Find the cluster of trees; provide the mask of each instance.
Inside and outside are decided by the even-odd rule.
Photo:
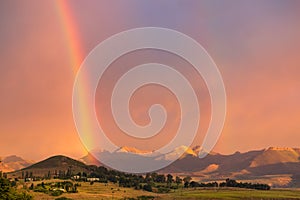
[[[36,180],[49,179],[53,178],[64,179],[69,179],[74,175],[70,166],[67,170],[56,170],[51,173],[50,169],[45,175],[41,177],[42,176],[37,176],[31,171],[22,171],[22,173],[21,178],[25,180]],[[86,178],[87,176],[87,175],[84,171],[83,174]]]
[[[33,197],[25,191],[18,191],[16,188],[16,184],[14,181],[10,181],[7,179],[3,177],[0,177],[0,199],[18,200],[29,200],[33,199]]]
[[[45,183],[43,182],[34,186],[34,184],[33,182],[29,188],[29,189],[34,191],[35,192],[41,192],[54,196],[58,196],[65,192],[70,193],[76,193],[78,192],[77,187],[80,186],[78,183],[73,184],[71,181],[64,181],[62,182],[58,182],[50,183],[52,182]]]
[[[113,170],[109,170],[106,168],[101,166],[99,167],[93,167],[91,173],[87,175],[86,173],[79,173],[75,174],[78,181],[85,181],[91,178],[97,178],[97,182],[107,183],[110,182],[117,184],[121,187],[129,187],[137,189],[140,189],[148,191],[153,191],[153,187],[156,187],[157,183],[159,186],[159,191],[163,191],[167,188],[175,189],[174,184],[178,187],[183,181],[188,182],[192,179],[189,177],[182,179],[178,176],[174,177],[170,174],[167,175],[155,173],[147,173],[145,176],[125,173]]]
[[[189,183],[189,187],[233,187],[244,188],[260,190],[270,190],[270,186],[266,184],[261,184],[257,183],[253,184],[253,183],[242,182],[238,182],[235,180],[230,179],[226,179],[226,181],[218,184],[217,182],[201,183],[193,181]]]
[[[191,183],[190,181],[189,187],[193,187],[191,188],[198,187],[217,187],[220,185],[216,182],[202,183],[197,182],[193,181]]]
[[[254,189],[261,190],[270,190],[270,186],[266,184],[252,183],[242,182],[238,182],[235,180],[228,179],[224,182],[219,183],[215,182],[204,183],[191,181],[193,179],[189,176],[184,177],[183,179],[178,176],[174,177],[170,174],[167,175],[155,173],[148,173],[144,176],[141,175],[129,174],[113,170],[109,170],[104,167],[99,167],[94,169],[94,171],[88,176],[99,178],[99,182],[105,182],[105,183],[109,182],[118,183],[120,187],[133,187],[136,189],[141,189],[149,191],[153,191],[153,187],[158,188],[158,192],[165,192],[170,190],[168,189],[177,189],[182,183],[185,188],[192,187],[234,187]]]
[[[269,185],[265,184],[261,184],[257,183],[253,184],[253,183],[242,182],[238,182],[234,180],[228,179],[225,180],[227,181],[220,183],[220,187],[232,187],[245,188],[261,190],[269,190],[272,188]]]

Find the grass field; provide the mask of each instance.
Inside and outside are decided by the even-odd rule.
[[[185,189],[171,190],[171,192],[166,194],[160,194],[148,192],[140,190],[136,190],[131,188],[123,188],[113,184],[94,183],[93,185],[86,183],[82,182],[80,187],[78,187],[78,193],[65,193],[58,197],[65,197],[70,198],[76,200],[83,199],[90,200],[113,199],[136,198],[140,196],[152,196],[156,199],[266,199],[300,199],[300,190],[294,189],[273,189],[269,191],[250,190],[242,189],[231,188],[213,189],[209,188],[205,189],[203,188],[199,189]],[[34,197],[34,199],[43,200],[53,200],[57,198],[43,193],[30,192]]]
[[[80,182],[81,186],[79,187],[78,188],[78,193],[65,193],[59,197],[65,197],[70,198],[76,200],[82,199],[86,200],[117,199],[132,198],[136,198],[139,196],[153,196],[157,197],[161,195],[149,192],[148,192],[141,190],[136,190],[132,188],[127,188],[119,187],[116,185],[110,183],[106,184],[102,183],[96,183],[96,181],[93,185],[89,185],[91,184],[87,182]],[[43,193],[31,192],[33,191],[29,192],[34,196],[34,199],[43,200],[50,200],[58,198],[58,197],[54,197]]]
[[[289,190],[275,190],[275,189],[267,191],[253,190],[241,189],[233,188],[235,189],[229,188],[224,188],[215,190],[213,189],[206,189],[200,188],[202,189],[187,189],[182,191],[178,190],[173,193],[167,195],[165,198],[176,199],[231,199],[300,199],[300,191],[298,190],[293,189]]]

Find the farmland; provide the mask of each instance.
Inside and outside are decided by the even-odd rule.
[[[164,194],[160,194],[152,192],[148,192],[141,190],[136,190],[132,188],[126,188],[120,187],[116,184],[108,183],[109,184],[101,183],[95,183],[92,185],[86,182],[82,182],[80,187],[78,187],[78,193],[65,193],[60,196],[59,197],[65,197],[76,200],[83,199],[91,200],[102,199],[128,199],[132,198],[136,199],[140,198],[149,199],[300,199],[300,190],[296,189],[274,189],[266,191],[234,188],[219,188],[215,189],[211,188],[181,188],[174,190],[172,190],[168,193]],[[43,193],[30,191],[32,192],[29,193],[33,195],[34,199],[49,200],[56,199],[57,197],[51,196]]]

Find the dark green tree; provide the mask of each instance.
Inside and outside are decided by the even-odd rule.
[[[27,193],[25,192],[17,192],[15,188],[13,187],[11,187],[11,183],[7,179],[3,178],[0,178],[0,199],[7,200],[32,200],[33,197]]]
[[[168,174],[167,177],[167,186],[170,187],[171,187],[171,185],[173,181],[173,176],[170,174]]]
[[[182,183],[182,179],[178,176],[176,176],[175,181],[177,185],[177,187]]]
[[[159,174],[161,175],[157,175],[157,177],[155,181],[156,182],[161,183],[165,183],[166,182],[166,178],[164,174]]]
[[[192,179],[190,176],[187,176],[183,179],[184,183],[184,187],[187,187],[185,188],[189,187],[189,184]]]
[[[151,184],[148,183],[143,186],[143,190],[150,192],[154,191],[152,189],[152,188]]]

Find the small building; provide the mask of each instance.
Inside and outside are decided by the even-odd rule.
[[[74,180],[79,180],[80,178],[80,176],[76,175],[71,178]]]
[[[87,181],[90,182],[100,181],[100,179],[98,178],[87,178]]]

